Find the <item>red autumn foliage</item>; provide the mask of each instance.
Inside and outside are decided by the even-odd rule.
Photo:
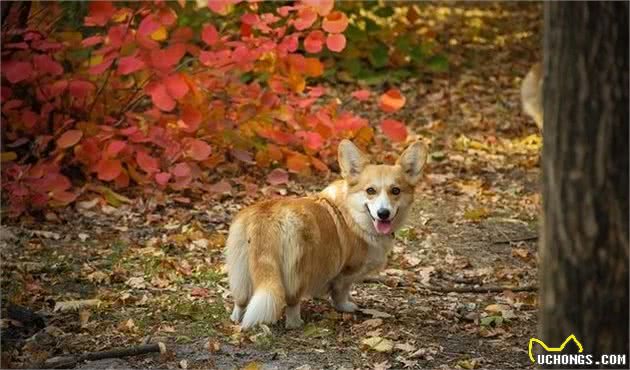
[[[303,1],[265,13],[257,3],[232,0],[213,1],[207,3],[213,14],[198,30],[178,23],[178,12],[195,6],[190,2],[120,2],[96,1],[91,3],[83,24],[91,29],[88,37],[78,32],[54,32],[61,10],[58,3],[40,3],[50,14],[49,23],[18,25],[2,27],[2,85],[3,143],[2,188],[12,216],[49,206],[66,206],[86,190],[85,183],[102,181],[117,189],[136,184],[177,191],[207,184],[213,169],[237,153],[243,165],[254,163],[263,168],[276,168],[267,179],[272,183],[286,183],[284,167],[294,174],[328,170],[327,164],[334,161],[334,147],[341,138],[372,139],[361,130],[368,127],[366,120],[342,111],[337,101],[326,96],[325,90],[313,85],[313,79],[322,75],[324,67],[318,59],[301,55],[300,44],[310,53],[320,52],[324,43],[330,51],[342,51],[346,45],[342,33],[348,25],[347,15],[334,10],[332,0]],[[229,183],[218,183],[204,189],[227,191]],[[68,177],[77,169],[82,172],[84,179]],[[242,79],[246,73],[258,78]]]

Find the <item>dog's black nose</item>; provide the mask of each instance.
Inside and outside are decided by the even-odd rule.
[[[388,209],[382,208],[377,211],[377,215],[379,219],[384,220],[388,220],[390,215],[390,211]]]

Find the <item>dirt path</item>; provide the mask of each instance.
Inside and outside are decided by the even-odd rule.
[[[540,202],[538,191],[538,155],[540,140],[534,124],[521,114],[517,88],[529,65],[536,60],[541,19],[540,4],[466,4],[448,8],[430,4],[425,10],[451,62],[451,72],[442,76],[414,78],[401,86],[408,102],[400,118],[410,123],[415,133],[431,144],[432,154],[407,227],[400,231],[388,268],[377,280],[358,285],[353,293],[357,303],[366,311],[355,314],[337,314],[326,301],[306,302],[302,312],[307,325],[303,330],[286,331],[280,324],[244,335],[228,321],[230,305],[222,256],[226,230],[235,211],[258,198],[245,194],[215,195],[191,194],[123,205],[117,208],[84,202],[74,208],[2,226],[0,249],[2,260],[2,367],[32,363],[56,355],[129,346],[150,342],[166,342],[168,353],[140,356],[86,366],[184,368],[312,369],[417,368],[530,368],[526,345],[536,329],[537,281],[536,225]],[[316,179],[280,187],[262,187],[263,194],[303,194],[320,188],[328,179]],[[17,303],[44,319],[8,320],[7,309]],[[350,108],[364,113],[376,122],[380,118],[376,108],[350,104]],[[355,86],[336,86],[338,96],[349,95]],[[383,152],[372,154],[378,159],[387,159]]]

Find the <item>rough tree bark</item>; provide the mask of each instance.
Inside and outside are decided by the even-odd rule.
[[[543,177],[544,220],[541,250],[541,311],[540,330],[543,340],[550,346],[560,345],[569,334],[574,334],[583,344],[584,352],[598,355],[604,353],[628,354],[629,300],[628,165],[629,114],[628,2],[545,2],[544,69],[544,122]]]

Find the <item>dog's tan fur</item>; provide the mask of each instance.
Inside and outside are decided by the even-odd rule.
[[[530,70],[523,80],[521,88],[521,99],[524,111],[533,118],[538,127],[542,132],[544,121],[543,108],[542,104],[543,74],[541,63],[537,63],[532,66]]]
[[[391,221],[391,230],[395,231],[403,224],[414,197],[414,187],[420,176],[426,157],[426,150],[420,142],[412,143],[394,166],[369,164],[367,158],[350,142],[345,140],[339,146],[339,160],[343,179],[331,184],[319,194],[303,198],[268,200],[247,208],[239,213],[232,224],[227,242],[227,260],[230,288],[236,304],[231,318],[246,329],[257,324],[275,322],[286,304],[286,326],[292,328],[302,325],[299,306],[302,298],[329,294],[337,310],[351,312],[358,308],[350,299],[351,284],[384,267],[393,243],[392,233],[385,235],[377,231],[370,206],[376,196],[383,197],[396,212]],[[375,194],[366,194],[367,187],[376,190]],[[400,189],[399,194],[393,194],[393,186]]]

